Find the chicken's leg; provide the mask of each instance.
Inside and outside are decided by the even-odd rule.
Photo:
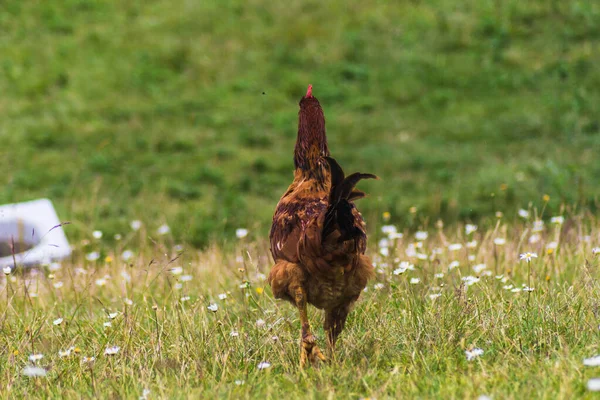
[[[346,319],[348,315],[350,308],[349,304],[332,310],[327,310],[325,316],[324,327],[327,337],[328,348],[330,357],[333,357],[337,338],[344,328]]]
[[[307,306],[306,293],[303,287],[299,287],[295,290],[294,299],[300,313],[301,329],[301,346],[300,365],[302,369],[308,360],[312,365],[316,364],[318,359],[322,361],[326,361],[326,358],[316,344],[316,339],[310,329],[307,312]]]

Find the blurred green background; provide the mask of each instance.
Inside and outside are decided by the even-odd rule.
[[[292,179],[298,101],[310,82],[325,110],[330,148],[347,172],[360,171],[377,173],[383,181],[360,183],[372,195],[359,205],[369,221],[388,210],[397,224],[424,224],[441,216],[446,221],[478,221],[500,209],[512,218],[518,209],[541,204],[544,193],[550,196],[547,215],[559,212],[562,203],[595,209],[600,191],[600,133],[600,2],[543,0],[319,1],[155,1],[5,0],[0,3],[0,204],[49,196],[63,219],[75,222],[69,234],[86,238],[94,228],[105,232],[105,238],[126,231],[131,220],[142,219],[150,228],[168,222],[175,238],[200,246],[232,236],[237,227],[248,227],[254,237],[266,237],[274,206]],[[414,205],[418,210],[416,217],[407,211]]]

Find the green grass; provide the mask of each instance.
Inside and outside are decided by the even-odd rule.
[[[0,282],[0,398],[138,398],[147,387],[151,398],[331,398],[475,398],[483,394],[496,398],[586,398],[586,381],[600,372],[582,365],[582,359],[599,354],[597,259],[591,250],[600,240],[598,219],[600,126],[600,3],[591,1],[329,1],[174,1],[7,1],[0,2],[0,204],[47,196],[54,202],[75,252],[59,269],[19,272]],[[405,235],[388,258],[376,258],[380,271],[352,313],[333,364],[299,371],[299,321],[293,306],[274,301],[263,278],[271,264],[266,238],[274,206],[291,181],[298,101],[309,83],[324,107],[331,151],[348,173],[357,170],[379,174],[383,181],[360,183],[371,197],[360,202],[371,236],[370,254],[377,254],[381,214],[386,212]],[[530,243],[532,224],[515,216],[521,207],[547,222],[539,242]],[[30,354],[43,353],[38,364],[48,371],[43,379],[22,376]],[[418,250],[426,259],[405,254],[417,229],[428,230],[430,237]],[[460,280],[482,262],[493,274],[466,288]],[[476,246],[469,249],[461,223],[477,222]],[[538,251],[530,277],[518,253]],[[417,269],[394,276],[398,261],[410,261]],[[324,345],[319,313],[311,310],[311,321]],[[514,293],[503,286],[522,287],[530,278],[535,291]],[[560,213],[568,218],[562,227],[551,226],[547,218]],[[249,228],[250,236],[242,241],[233,240],[236,227]],[[485,352],[468,362],[464,351],[477,346]],[[108,345],[121,346],[116,356],[103,355]],[[128,225],[135,219],[143,221],[142,229],[133,232]],[[172,232],[159,236],[155,230],[166,222]],[[188,283],[169,270],[181,266]],[[493,238],[506,237],[506,245],[494,247]],[[60,358],[57,352],[75,347],[69,357]],[[464,244],[457,253],[447,249],[450,243]],[[102,240],[91,239],[95,229],[105,232]],[[549,254],[545,246],[555,240],[559,247]],[[123,261],[123,250],[133,250],[134,258]],[[447,224],[442,232],[435,229],[439,217]],[[219,305],[215,314],[206,308],[212,301]],[[263,360],[272,363],[269,369],[257,369]],[[120,314],[105,327],[110,312]],[[98,251],[97,262],[85,257]],[[453,259],[461,267],[447,270]]]
[[[4,155],[0,159],[0,204],[45,196],[54,200],[63,219],[76,222],[68,233],[78,239],[88,237],[93,226],[111,235],[124,230],[131,219],[140,218],[155,227],[167,221],[178,239],[201,247],[231,236],[236,227],[247,226],[257,238],[266,234],[274,205],[291,180],[298,101],[309,82],[325,108],[331,150],[346,169],[376,172],[384,181],[363,184],[373,197],[361,206],[368,217],[389,210],[395,223],[408,224],[407,209],[416,205],[423,216],[454,221],[478,220],[500,208],[510,214],[549,193],[549,208],[555,212],[564,204],[597,208],[600,165],[596,159],[599,147],[600,83],[600,4],[592,1],[432,1],[426,2],[294,1],[283,4],[266,1],[133,2],[81,0],[53,1],[7,1],[0,4],[0,136]]]
[[[137,398],[147,388],[151,398],[310,398],[476,398],[483,394],[499,399],[592,398],[585,388],[588,379],[600,375],[597,368],[583,366],[583,359],[597,355],[600,350],[600,332],[598,328],[598,259],[591,249],[600,239],[600,224],[591,216],[577,216],[560,225],[545,226],[537,243],[531,243],[532,224],[507,225],[503,218],[489,231],[481,227],[468,237],[461,228],[434,229],[416,251],[427,256],[406,255],[415,240],[409,233],[389,247],[390,256],[378,256],[375,246],[371,251],[379,272],[357,304],[340,339],[334,363],[299,370],[300,327],[297,313],[291,305],[274,300],[264,279],[270,265],[265,242],[239,241],[231,252],[213,248],[199,252],[190,249],[174,250],[168,237],[150,243],[143,230],[126,235],[116,246],[100,241],[78,245],[76,258],[60,267],[14,274],[1,281],[0,344],[0,398]],[[47,370],[46,377],[32,378],[22,375],[30,354],[44,354],[37,364]],[[310,320],[321,345],[325,346],[320,313],[310,307]],[[466,287],[461,278],[476,274],[472,267],[485,262],[487,268],[479,273],[480,281]],[[537,251],[540,257],[532,260],[530,277],[526,262],[519,260],[519,252]],[[415,268],[395,276],[394,272],[401,261],[413,263]],[[465,350],[483,348],[484,354],[468,362]],[[532,293],[511,291],[506,285],[520,288],[529,282],[535,289]],[[84,255],[96,250],[104,255],[97,261],[88,261]],[[129,261],[122,260],[123,249],[137,249]],[[120,346],[117,355],[104,355],[107,346]],[[57,352],[76,347],[68,357],[60,357]],[[464,245],[458,251],[447,247],[455,242]],[[271,368],[259,370],[258,365],[267,360]],[[507,239],[504,245],[493,244],[498,237]],[[95,363],[85,363],[82,358],[95,356]],[[212,302],[219,307],[214,313],[207,308]],[[460,267],[449,269],[451,261],[459,261]],[[547,251],[551,242],[556,242],[556,249]],[[172,268],[182,268],[178,276]],[[58,326],[52,321],[64,318]]]

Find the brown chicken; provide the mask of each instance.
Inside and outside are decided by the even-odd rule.
[[[308,360],[311,364],[327,360],[317,345],[307,317],[307,303],[325,311],[324,329],[326,333],[329,353],[332,357],[337,338],[344,327],[349,311],[374,273],[374,269],[368,257],[364,255],[367,243],[365,224],[361,215],[354,205],[354,201],[365,196],[364,192],[355,189],[355,185],[363,178],[379,179],[373,174],[354,173],[345,178],[343,170],[330,155],[327,144],[324,115],[318,100],[312,96],[312,88],[310,84],[306,94],[300,101],[298,134],[294,155],[295,170],[293,182],[280,200],[276,208],[270,233],[270,246],[275,263],[270,272],[269,281],[275,297],[287,300],[298,307],[301,321],[301,346],[300,365],[304,366]]]

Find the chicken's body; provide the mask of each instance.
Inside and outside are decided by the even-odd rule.
[[[329,157],[326,139],[323,113],[317,99],[311,96],[311,87],[300,103],[299,130],[295,153],[295,179],[277,205],[270,234],[271,250],[275,263],[270,272],[269,281],[275,297],[287,300],[299,308],[302,327],[302,342],[301,365],[308,360],[314,363],[317,358],[325,359],[319,349],[311,332],[306,313],[306,303],[325,310],[325,330],[331,351],[338,336],[343,328],[349,311],[373,274],[373,266],[364,254],[367,240],[364,221],[352,201],[365,196],[353,188],[360,179],[377,177],[369,174],[352,174],[346,178],[336,161]]]

